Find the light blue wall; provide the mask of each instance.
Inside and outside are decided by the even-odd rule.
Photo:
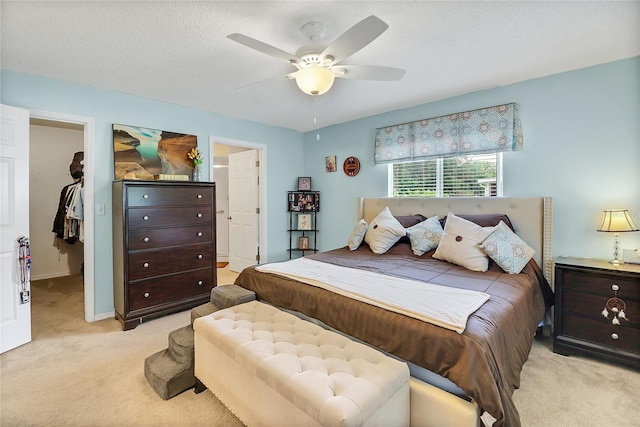
[[[96,316],[113,311],[112,266],[111,185],[113,178],[113,157],[112,124],[116,123],[188,133],[197,135],[199,147],[205,160],[204,169],[209,171],[209,136],[214,135],[219,137],[267,145],[267,174],[268,254],[270,260],[281,260],[287,256],[288,238],[282,230],[286,230],[286,216],[283,211],[287,190],[294,187],[297,176],[303,175],[302,150],[302,134],[294,131],[231,118],[217,114],[125,94],[0,69],[1,103],[32,110],[39,110],[94,118],[95,122],[95,146],[94,153],[95,175],[95,204],[103,204],[107,207],[105,216],[94,216],[95,232],[95,288],[94,311]]]
[[[297,176],[311,176],[314,190],[321,191],[319,248],[323,250],[344,246],[355,221],[355,199],[360,196],[385,196],[387,192],[387,166],[372,166],[374,132],[379,127],[509,102],[519,103],[525,139],[525,151],[504,155],[504,193],[508,196],[550,196],[554,198],[554,254],[606,258],[611,256],[612,236],[595,231],[604,208],[628,207],[635,221],[640,224],[640,57],[625,60],[438,101],[320,129],[321,141],[316,141],[316,132],[305,134],[139,97],[0,69],[2,103],[24,108],[91,117],[95,119],[95,203],[110,206],[113,169],[111,124],[118,123],[196,134],[205,159],[209,158],[209,135],[267,145],[268,261],[288,259],[287,214],[284,207],[287,190],[294,189]],[[106,216],[95,216],[95,316],[113,311],[111,237],[111,216],[108,208]],[[363,167],[355,178],[342,174],[342,162],[349,155],[358,156]],[[627,233],[622,236],[622,247],[640,247],[640,233]],[[338,172],[325,173],[323,158],[328,155],[337,155]]]
[[[321,141],[316,141],[316,132],[304,134],[305,174],[311,176],[314,189],[321,191],[321,201],[319,245],[322,250],[344,246],[355,221],[356,197],[387,196],[387,165],[372,165],[375,128],[510,102],[519,103],[525,141],[525,151],[504,154],[504,195],[516,197],[535,196],[552,196],[554,204],[554,255],[611,258],[613,237],[608,233],[596,232],[604,208],[628,208],[636,224],[640,223],[640,57],[633,58],[438,101],[321,129]],[[342,161],[350,155],[358,156],[363,166],[356,177],[347,177],[342,171]],[[640,248],[640,232],[621,234],[621,247]],[[337,155],[338,172],[328,174],[324,168],[324,157],[328,155]]]

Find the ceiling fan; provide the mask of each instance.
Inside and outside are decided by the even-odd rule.
[[[294,55],[273,46],[247,36],[237,33],[229,34],[227,38],[268,55],[287,62],[298,69],[285,75],[285,79],[295,79],[298,86],[303,92],[313,96],[325,94],[332,86],[335,77],[364,80],[393,81],[401,79],[405,73],[404,69],[367,65],[343,65],[342,61],[366,46],[378,37],[388,28],[388,24],[375,16],[371,15],[353,26],[326,47],[313,44],[301,47]],[[324,31],[323,24],[316,22],[309,22],[302,27],[302,31],[312,43],[321,39]]]

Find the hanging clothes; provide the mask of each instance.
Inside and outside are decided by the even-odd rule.
[[[52,232],[56,233],[56,237],[63,239],[68,243],[73,244],[79,240],[84,242],[83,193],[84,190],[81,181],[63,187],[60,196],[58,208],[54,219]]]

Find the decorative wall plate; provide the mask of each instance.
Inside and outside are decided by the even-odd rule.
[[[346,175],[352,177],[358,174],[360,169],[360,163],[358,158],[353,156],[348,156],[345,160],[343,164],[343,170]]]

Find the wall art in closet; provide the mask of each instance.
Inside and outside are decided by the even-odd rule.
[[[193,135],[161,130],[151,129],[136,126],[117,124],[113,124],[114,170],[115,180],[126,179],[153,180],[155,175],[192,175],[194,164],[188,156],[190,150],[197,147],[197,137]]]

